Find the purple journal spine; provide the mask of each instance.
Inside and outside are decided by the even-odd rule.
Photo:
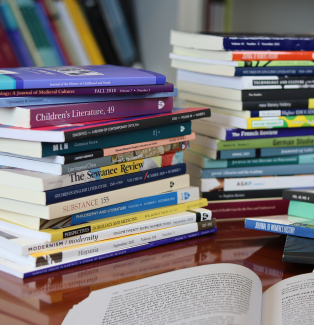
[[[78,123],[85,122],[108,119],[112,119],[152,114],[167,113],[172,111],[173,107],[173,97],[168,97],[166,98],[158,98],[140,99],[117,101],[97,102],[60,105],[55,105],[39,107],[37,106],[24,108],[30,110],[30,127],[33,128],[46,126]]]
[[[107,253],[97,256],[93,257],[89,257],[78,261],[69,262],[61,265],[56,265],[43,269],[30,272],[24,274],[24,278],[26,278],[67,268],[92,262],[101,260],[132,253],[145,250],[151,248],[176,242],[205,235],[207,235],[217,232],[216,226],[215,228],[203,230],[196,232],[179,236],[171,237],[172,238],[167,238],[157,241],[137,246],[124,249],[119,251]]]
[[[48,96],[55,96],[88,95],[101,95],[124,94],[151,93],[164,92],[174,92],[174,85],[170,83],[165,84],[157,85],[119,86],[93,87],[62,88],[48,89],[33,89],[11,90],[0,90],[0,98],[5,97],[10,97],[41,96],[39,97]]]

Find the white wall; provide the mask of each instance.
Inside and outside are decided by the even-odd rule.
[[[171,52],[170,39],[170,30],[175,29],[193,32],[197,32],[202,29],[203,21],[203,0],[133,0],[134,9],[136,32],[141,61],[145,69],[155,71],[165,75],[169,82],[175,83],[175,69],[170,67],[169,53]]]
[[[232,24],[234,32],[242,32],[295,33],[314,33],[314,0],[233,0],[233,22]]]

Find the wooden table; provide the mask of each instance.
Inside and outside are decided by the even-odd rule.
[[[233,263],[243,265],[255,271],[262,281],[264,290],[282,279],[303,273],[312,272],[314,266],[285,263],[281,261],[285,237],[265,232],[245,229],[241,220],[231,222],[219,222],[218,227],[218,233],[171,244],[136,253],[84,265],[22,280],[4,273],[0,271],[0,324],[21,325],[29,324],[50,325],[60,325],[70,308],[87,297],[91,291],[150,276],[179,269],[200,265],[216,263]]]

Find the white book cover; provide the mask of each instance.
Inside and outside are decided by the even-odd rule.
[[[255,76],[253,77],[249,76],[239,77],[223,76],[198,72],[190,71],[182,69],[178,69],[177,74],[177,80],[182,81],[211,86],[220,87],[228,89],[247,90],[270,89],[282,89],[283,85],[279,84],[279,76]],[[290,86],[285,86],[285,88],[299,88],[299,85],[292,85]]]
[[[223,191],[237,191],[260,190],[277,189],[310,188],[314,188],[314,175],[294,175],[292,176],[284,176],[262,177],[255,177],[233,178],[224,178]],[[201,192],[208,192],[222,184],[215,178],[211,179],[201,179],[197,186],[201,186],[200,187]]]

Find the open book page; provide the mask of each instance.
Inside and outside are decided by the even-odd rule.
[[[98,324],[103,325],[107,324],[124,325],[139,324],[148,325],[169,324],[176,325],[190,324],[197,325],[205,324],[218,325],[230,325],[235,324],[260,325],[261,319],[262,285],[257,275],[247,268],[232,264],[216,264],[195,267],[162,274],[92,292],[89,297],[73,308],[62,325],[77,324],[75,325]]]
[[[299,320],[302,320],[302,325],[309,325],[314,323],[314,273],[309,273],[292,277],[279,282],[264,292],[263,297],[262,320],[262,325],[286,325],[301,324]]]

